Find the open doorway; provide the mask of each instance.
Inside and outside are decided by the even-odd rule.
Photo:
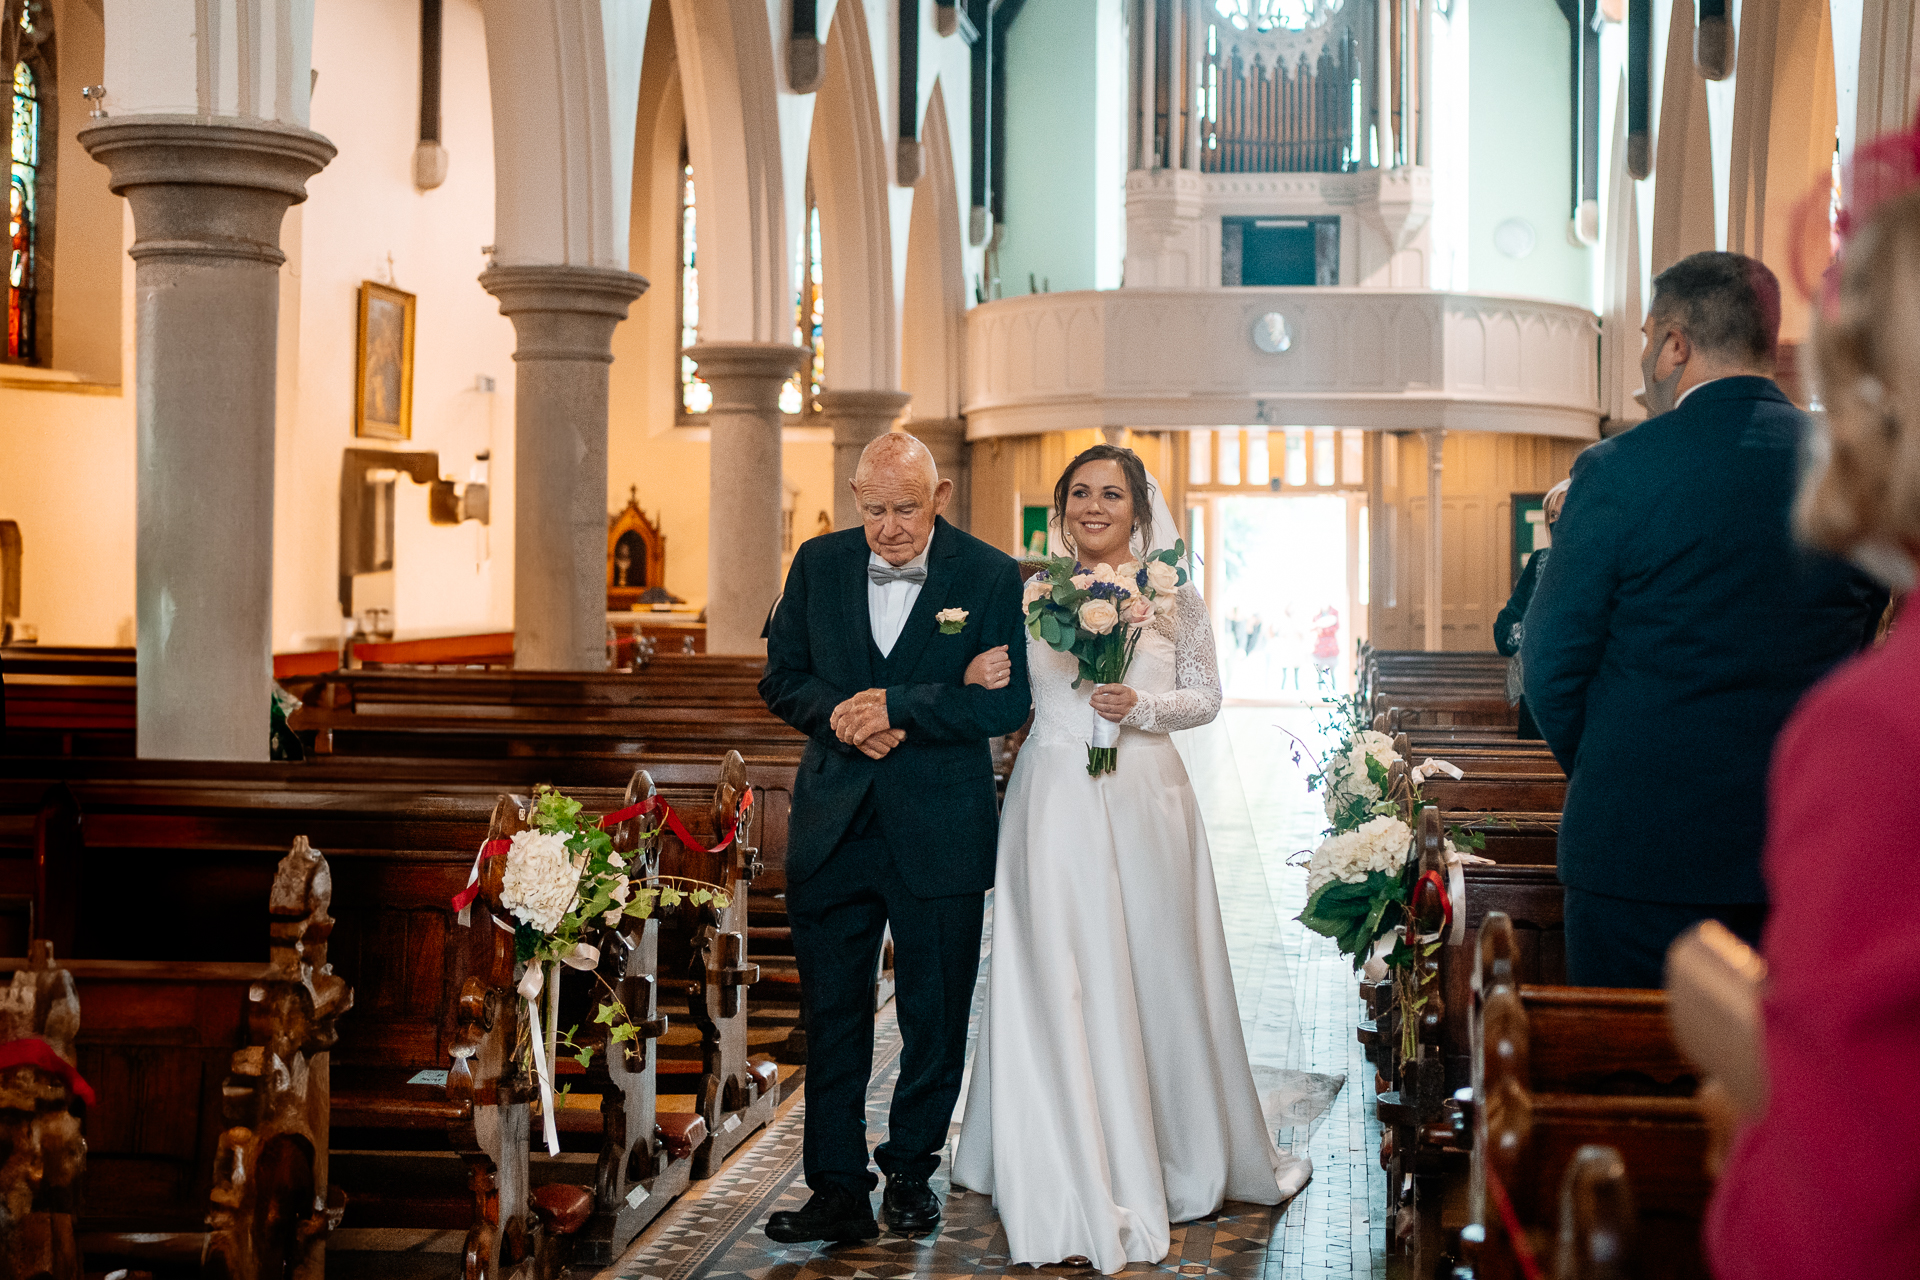
[[[1357,583],[1363,580],[1364,511],[1356,494],[1322,493],[1295,495],[1214,496],[1204,503],[1211,563],[1207,577],[1226,697],[1233,701],[1298,704],[1341,695],[1351,690],[1354,640]]]

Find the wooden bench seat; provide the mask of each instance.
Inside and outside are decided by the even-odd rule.
[[[1706,1171],[1709,1128],[1692,1096],[1698,1081],[1670,1035],[1664,992],[1522,985],[1514,980],[1513,932],[1504,916],[1491,915],[1483,927],[1479,955],[1473,1124],[1474,1159],[1470,1206],[1473,1228],[1463,1236],[1475,1259],[1476,1280],[1518,1280],[1517,1248],[1498,1203],[1504,1193],[1535,1257],[1550,1257],[1558,1206],[1551,1194],[1586,1147],[1605,1144],[1619,1153],[1637,1215],[1633,1275],[1661,1280],[1705,1280],[1699,1233],[1712,1187]]]
[[[293,789],[270,780],[207,781],[203,775],[225,766],[201,765],[191,775],[56,783],[84,816],[84,856],[90,867],[119,880],[154,864],[171,868],[146,905],[179,922],[155,943],[172,960],[201,961],[235,959],[240,941],[220,922],[233,918],[233,903],[264,881],[264,850],[288,832],[308,833],[331,854],[343,923],[333,943],[336,966],[362,990],[362,1007],[345,1024],[334,1057],[342,1091],[334,1145],[353,1152],[404,1151],[427,1144],[445,1152],[447,1126],[467,1114],[442,1088],[412,1081],[420,1071],[446,1071],[459,1034],[455,1010],[479,932],[454,925],[449,899],[464,886],[476,851],[490,829],[498,791],[464,783],[423,788],[397,777],[378,784],[332,782],[298,766],[243,766],[235,771],[268,779],[300,775],[306,784]],[[393,1163],[367,1154],[342,1157],[337,1180],[351,1192],[347,1225],[390,1226],[414,1190],[425,1207],[419,1226],[443,1225],[448,1204],[473,1204],[461,1166],[437,1163],[454,1185],[445,1195],[410,1184]],[[742,766],[759,802],[755,834],[764,862],[782,862],[792,769]],[[667,762],[658,770],[663,792],[692,822],[713,791],[717,762]],[[73,934],[81,951],[112,952],[117,944],[85,918],[48,923]],[[696,1043],[691,1073],[671,1073],[696,1105],[707,1088],[708,1064]],[[572,787],[572,793],[598,812],[620,807],[623,792]],[[31,780],[0,780],[0,800],[37,785]],[[126,762],[114,771],[125,774],[180,772]],[[584,1125],[571,1146],[590,1153],[597,1145]],[[598,1111],[579,1113],[599,1126]],[[656,1212],[673,1193],[663,1189]]]
[[[268,1263],[259,1274],[279,1274],[277,1264],[315,1267],[328,1230],[339,1221],[343,1198],[328,1184],[324,1153],[328,1115],[328,1050],[354,995],[327,966],[331,920],[327,863],[303,841],[296,841],[269,878],[267,927],[247,935],[258,960],[217,962],[139,959],[75,959],[64,962],[80,1002],[77,1066],[97,1095],[85,1118],[88,1170],[78,1232],[90,1267],[144,1267],[186,1256],[225,1259],[226,1274],[253,1274],[254,1259]],[[0,960],[0,967],[18,969],[29,962]]]

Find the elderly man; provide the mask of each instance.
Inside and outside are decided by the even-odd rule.
[[[766,1234],[780,1242],[861,1240],[877,1235],[864,1127],[874,1025],[873,991],[884,931],[891,926],[902,1053],[885,1142],[873,1154],[888,1179],[882,1208],[889,1227],[905,1235],[931,1230],[940,1220],[940,1202],[930,1189],[962,1080],[968,1018],[978,962],[985,893],[993,881],[998,819],[989,739],[1020,727],[1030,708],[1016,562],[940,518],[953,492],[923,444],[910,435],[888,433],[866,447],[852,483],[864,526],[808,540],[798,552],[768,626],[768,661],[759,690],[771,710],[810,737],[797,777],[787,853],[787,904],[800,971],[809,1056],[803,1166],[812,1197],[800,1211],[773,1214]],[[965,683],[968,664],[980,655],[1012,676],[999,690]]]
[[[1522,655],[1526,700],[1545,740],[1571,776],[1558,844],[1558,875],[1564,885],[1567,979],[1578,986],[1660,987],[1668,943],[1693,923],[1712,916],[1756,943],[1767,907],[1761,872],[1766,772],[1774,738],[1804,690],[1869,639],[1886,594],[1846,564],[1796,545],[1789,522],[1806,419],[1771,380],[1780,314],[1779,284],[1766,265],[1737,254],[1700,252],[1656,277],[1643,359],[1649,420],[1584,452],[1574,466],[1564,514],[1525,621]]]

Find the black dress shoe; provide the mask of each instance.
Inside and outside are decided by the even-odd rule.
[[[888,1228],[898,1234],[911,1236],[928,1233],[938,1227],[941,1217],[941,1207],[925,1176],[897,1175],[888,1178],[882,1206],[882,1216]]]
[[[772,1240],[782,1243],[824,1241],[836,1243],[871,1240],[880,1234],[867,1196],[837,1187],[829,1187],[815,1192],[800,1210],[773,1213],[766,1224],[765,1233]]]

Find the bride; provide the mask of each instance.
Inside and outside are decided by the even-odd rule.
[[[1035,718],[1009,782],[1000,830],[988,994],[953,1172],[955,1183],[994,1196],[1014,1263],[1048,1264],[1079,1256],[1109,1274],[1134,1261],[1159,1262],[1169,1250],[1170,1224],[1214,1214],[1228,1200],[1277,1205],[1298,1192],[1311,1175],[1309,1161],[1281,1156],[1269,1134],[1244,1041],[1205,828],[1189,776],[1168,733],[1212,722],[1222,701],[1211,626],[1199,593],[1190,585],[1179,587],[1175,611],[1148,624],[1124,683],[1073,689],[1078,660],[1029,639]],[[1075,457],[1055,487],[1054,506],[1061,541],[1082,566],[1116,566],[1174,542],[1173,524],[1136,453],[1100,444]],[[1117,771],[1098,779],[1086,772],[1090,715],[1121,724]]]

